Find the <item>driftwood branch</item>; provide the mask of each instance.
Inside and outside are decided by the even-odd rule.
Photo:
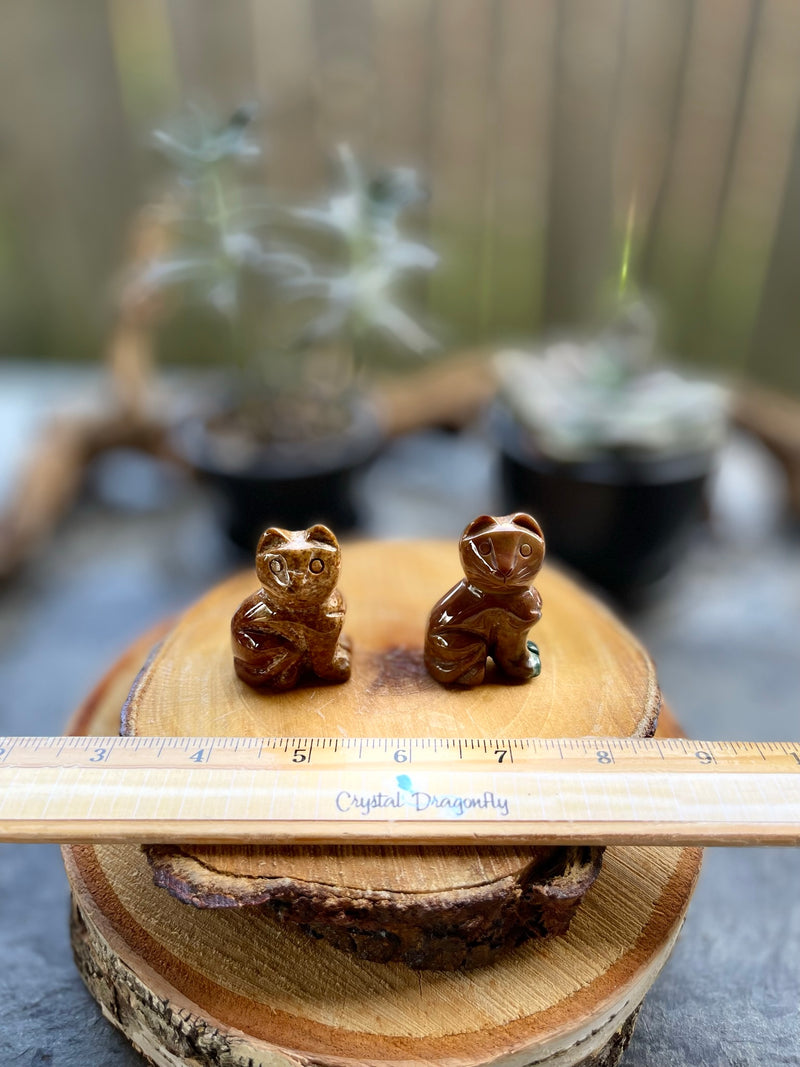
[[[780,464],[786,476],[788,508],[794,519],[800,522],[800,400],[749,384],[741,384],[736,392],[733,410],[733,419],[738,426],[757,437]]]
[[[166,425],[158,414],[151,331],[161,313],[161,302],[155,295],[143,292],[135,280],[141,264],[162,251],[166,239],[164,225],[157,211],[147,207],[136,217],[129,234],[129,251],[125,270],[128,280],[120,287],[117,316],[105,358],[112,403],[93,412],[77,414],[56,414],[45,424],[22,469],[8,503],[0,517],[0,580],[9,578],[37,553],[75,502],[91,460],[108,449],[127,447],[161,455],[165,452]]]

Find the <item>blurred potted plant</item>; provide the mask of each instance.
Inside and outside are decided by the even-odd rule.
[[[266,521],[296,528],[321,520],[343,531],[358,524],[350,487],[353,474],[376,454],[383,434],[362,386],[376,334],[383,333],[418,354],[434,349],[433,339],[397,304],[396,291],[407,270],[432,268],[436,258],[430,249],[402,238],[399,215],[422,194],[414,172],[400,168],[367,177],[346,145],[337,150],[343,188],[319,206],[289,207],[269,199],[263,189],[251,190],[238,181],[237,166],[259,154],[248,134],[253,112],[241,107],[221,129],[211,129],[201,115],[188,137],[158,131],[156,141],[177,169],[181,188],[170,220],[174,234],[169,254],[149,264],[141,281],[148,288],[179,287],[184,295],[208,305],[227,321],[234,372],[228,379],[227,393],[204,418],[187,421],[178,435],[178,449],[222,493],[228,505],[228,533],[240,545],[250,549]]]
[[[647,304],[636,300],[622,305],[610,327],[593,338],[552,343],[538,352],[507,351],[498,354],[499,400],[493,415],[493,428],[500,444],[503,485],[508,508],[526,507],[539,516],[556,555],[620,597],[629,597],[663,576],[680,554],[703,503],[705,485],[726,427],[726,393],[720,386],[683,375],[657,358],[655,317]]]

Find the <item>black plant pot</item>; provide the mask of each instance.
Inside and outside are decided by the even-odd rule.
[[[366,403],[353,405],[351,423],[343,433],[306,441],[262,444],[248,443],[247,448],[231,448],[214,428],[214,420],[193,419],[183,424],[176,436],[175,449],[217,493],[227,534],[234,543],[248,552],[253,551],[260,535],[267,526],[275,525],[290,529],[302,529],[322,521],[340,535],[359,527],[360,520],[353,492],[354,477],[375,457],[384,439],[374,412]]]
[[[543,525],[549,551],[620,599],[633,599],[664,576],[680,558],[703,511],[706,486],[715,461],[714,451],[656,458],[612,455],[588,462],[557,462],[536,449],[528,434],[505,409],[498,408],[492,413],[491,428],[500,451],[502,489],[507,510],[530,510]]]

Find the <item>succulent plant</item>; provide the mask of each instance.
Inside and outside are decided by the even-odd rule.
[[[180,132],[154,131],[154,144],[171,163],[179,178],[166,221],[172,232],[171,253],[151,262],[140,276],[140,285],[156,289],[179,284],[189,298],[205,302],[233,321],[242,314],[244,278],[248,272],[273,285],[285,277],[308,270],[306,262],[297,251],[274,241],[267,242],[263,235],[264,224],[278,212],[263,190],[243,187],[236,172],[240,165],[257,159],[262,151],[249,135],[255,108],[241,105],[221,127],[198,109],[181,124]]]
[[[436,349],[436,342],[397,301],[398,284],[408,271],[433,269],[438,257],[425,245],[405,239],[399,230],[399,218],[404,209],[422,198],[423,191],[414,170],[396,167],[368,178],[348,145],[340,145],[336,152],[344,188],[320,206],[295,208],[291,214],[304,225],[333,232],[338,238],[344,261],[339,267],[327,271],[318,267],[285,282],[284,291],[289,298],[313,298],[321,307],[296,340],[301,346],[321,340],[340,339],[354,348],[357,364],[364,361],[363,341],[373,332],[382,332],[415,353],[424,354]]]
[[[176,287],[187,300],[208,305],[228,320],[232,349],[240,369],[241,420],[257,437],[283,437],[326,432],[347,417],[348,397],[371,352],[366,343],[371,333],[385,333],[405,348],[421,354],[435,349],[435,342],[397,302],[398,283],[410,270],[431,269],[437,258],[429,247],[404,239],[397,223],[403,210],[423,195],[415,171],[397,167],[368,178],[347,145],[336,150],[343,188],[318,206],[282,205],[260,185],[248,186],[241,181],[240,168],[260,156],[260,149],[250,137],[254,108],[242,106],[221,126],[198,110],[173,131],[156,130],[154,144],[170,162],[178,178],[166,221],[170,234],[167,251],[149,263],[137,279],[144,295]],[[318,231],[335,236],[333,258],[320,255]],[[329,366],[320,371],[320,349]]]
[[[655,320],[648,306],[641,302],[625,304],[609,329],[587,340],[564,340],[547,345],[535,353],[509,349],[497,354],[496,365],[502,399],[541,452],[559,461],[591,460],[610,453],[644,456],[669,455],[704,451],[720,443],[726,428],[727,393],[718,383],[690,378],[658,359]]]

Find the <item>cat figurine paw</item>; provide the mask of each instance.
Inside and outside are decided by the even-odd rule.
[[[528,630],[541,618],[541,597],[531,583],[541,567],[546,549],[540,525],[529,514],[517,513],[505,517],[479,516],[466,527],[458,544],[465,577],[436,603],[429,617],[425,645],[425,664],[430,675],[439,683],[473,686],[485,681],[487,658],[491,658],[500,672],[510,679],[523,681],[538,676],[541,666],[538,647],[527,639]]]
[[[281,691],[293,688],[302,675],[310,674],[329,682],[345,682],[350,676],[350,645],[341,635],[345,612],[344,599],[336,587],[340,571],[341,555],[336,536],[321,523],[303,531],[290,531],[271,527],[261,536],[256,553],[256,572],[262,587],[243,601],[231,620],[234,666],[238,677],[251,686]]]

